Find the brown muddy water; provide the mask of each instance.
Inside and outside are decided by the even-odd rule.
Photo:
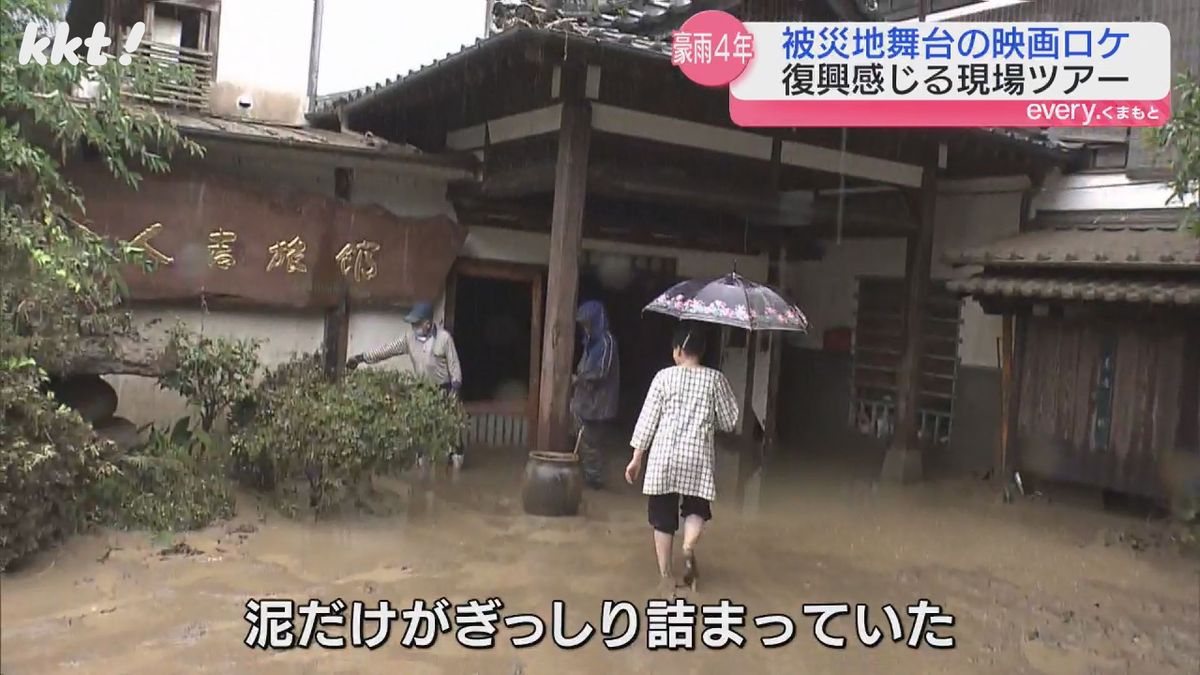
[[[584,517],[549,521],[523,515],[519,505],[520,455],[479,451],[456,483],[440,482],[428,498],[419,491],[400,515],[347,518],[318,523],[289,520],[247,497],[234,521],[166,540],[144,533],[99,533],[75,539],[0,580],[0,670],[6,675],[62,673],[612,673],[930,673],[1163,674],[1200,672],[1200,563],[1176,550],[1167,527],[1082,506],[1034,499],[1003,505],[986,482],[944,481],[901,490],[883,490],[838,473],[806,468],[797,479],[776,479],[764,508],[754,516],[736,515],[728,503],[716,502],[715,519],[698,548],[703,576],[699,592],[685,594],[698,605],[730,600],[747,606],[746,645],[717,651],[704,648],[697,629],[695,650],[648,650],[644,612],[637,643],[619,651],[606,650],[599,630],[604,600],[627,600],[644,607],[657,582],[643,500],[629,485],[587,494]],[[383,598],[402,608],[417,600],[502,599],[502,614],[535,613],[547,621],[547,637],[538,647],[516,649],[508,641],[525,630],[499,627],[494,650],[468,650],[443,633],[429,650],[403,647],[404,623],[399,620],[382,648],[262,650],[247,648],[246,601],[251,597],[379,602]],[[954,649],[909,648],[886,637],[873,649],[857,643],[854,613],[834,619],[829,631],[849,638],[846,649],[824,648],[813,635],[814,618],[801,615],[804,603],[864,603],[871,621],[889,631],[880,609],[889,603],[902,610],[924,597],[956,617],[955,626],[936,630],[955,639]],[[580,649],[562,650],[549,637],[554,600],[566,602],[569,635],[588,620],[598,632]],[[783,613],[796,620],[795,638],[786,647],[764,648],[759,640],[777,630],[755,628],[753,616]],[[911,618],[902,616],[904,635],[910,632]]]

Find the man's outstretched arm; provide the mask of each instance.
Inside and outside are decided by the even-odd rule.
[[[392,342],[374,350],[369,350],[353,357],[348,360],[351,365],[356,365],[363,363],[373,364],[408,353],[408,346],[406,336],[401,336]]]

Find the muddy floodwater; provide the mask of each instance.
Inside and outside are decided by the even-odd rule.
[[[628,600],[644,606],[657,582],[643,499],[628,485],[586,494],[586,516],[556,521],[524,516],[519,503],[520,456],[500,452],[476,455],[456,483],[438,483],[434,495],[417,490],[404,511],[395,515],[350,517],[317,523],[290,520],[245,496],[237,518],[200,532],[166,538],[146,533],[101,532],[74,539],[3,578],[0,590],[0,670],[6,675],[65,673],[531,673],[893,673],[1195,674],[1200,671],[1200,562],[1180,552],[1165,524],[1103,512],[1096,506],[1035,497],[1004,505],[989,483],[967,479],[935,482],[906,490],[877,488],[868,480],[803,465],[768,486],[764,507],[754,515],[737,515],[728,502],[716,502],[714,520],[699,549],[703,585],[689,599],[702,604],[726,599],[747,606],[744,648],[704,649],[697,629],[695,650],[648,650],[644,619],[635,645],[611,652],[601,642],[600,625],[604,600]],[[500,627],[494,650],[467,650],[444,633],[429,650],[403,647],[404,622],[397,622],[388,643],[377,649],[262,651],[246,647],[245,603],[251,597],[393,602],[500,598],[504,614],[535,613],[547,620],[547,638],[538,646],[517,650],[508,641],[526,630]],[[924,597],[955,616],[954,626],[935,629],[956,641],[954,649],[911,648],[892,641],[882,606],[904,608]],[[859,644],[853,613],[831,621],[828,632],[849,637],[845,650],[819,645],[801,608],[805,603],[863,603],[885,636],[874,649]],[[590,621],[598,630],[589,643],[570,652],[554,646],[549,627],[553,600],[565,601],[568,635]],[[795,638],[786,646],[765,649],[759,640],[778,631],[754,627],[753,617],[786,613],[796,621]],[[911,617],[902,616],[905,638],[911,629]]]

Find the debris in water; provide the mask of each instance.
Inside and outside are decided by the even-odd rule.
[[[159,555],[164,558],[174,555],[193,556],[202,555],[204,552],[191,546],[185,542],[179,542],[172,546],[159,551]]]
[[[110,557],[112,552],[122,550],[121,547],[117,547],[109,546],[106,551],[102,556],[97,559],[97,562],[102,563],[106,562]]]
[[[256,525],[245,523],[233,528],[227,530],[227,534],[250,534],[255,533],[259,530]]]

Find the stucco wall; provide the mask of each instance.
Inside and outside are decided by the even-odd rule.
[[[312,32],[313,0],[224,0],[221,4],[216,74],[211,96],[212,110],[219,114],[240,115],[251,119],[301,125],[307,105],[307,83]],[[252,105],[248,110],[238,106],[239,97],[249,101]]]
[[[857,277],[862,276],[903,277],[905,269],[905,241],[901,239],[845,239],[841,242],[825,241],[826,251],[823,260],[798,262],[788,265],[786,276],[787,287],[809,318],[811,326],[809,334],[791,342],[793,346],[820,350],[824,330],[840,326],[853,326]],[[934,253],[931,275],[934,279],[946,279],[955,272],[941,260],[948,249],[984,244],[1015,235],[1019,230],[1022,195],[1020,191],[980,192],[950,192],[939,195],[935,220]],[[963,321],[959,354],[964,365],[996,367],[995,339],[1000,333],[999,319],[985,315],[974,300],[965,300],[962,312]]]
[[[207,312],[197,307],[155,308],[135,309],[134,317],[142,334],[153,341],[163,340],[165,331],[179,322],[203,335],[262,340],[259,353],[262,364],[268,367],[287,361],[296,354],[315,351],[320,346],[323,333],[323,316],[313,313],[299,313],[236,311]],[[148,423],[169,424],[185,413],[184,401],[172,392],[160,390],[154,380],[138,376],[107,376],[119,395],[117,415],[128,419],[139,425]]]

